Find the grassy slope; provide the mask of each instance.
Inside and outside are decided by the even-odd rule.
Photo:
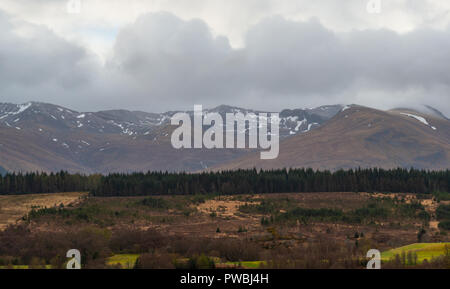
[[[261,265],[265,265],[267,263],[264,261],[244,261],[240,262],[227,262],[223,264],[229,265],[241,267],[247,269],[255,269],[260,268]]]
[[[422,262],[425,259],[430,260],[434,257],[437,257],[441,255],[445,254],[445,248],[446,244],[450,249],[450,243],[417,243],[409,245],[389,250],[382,253],[382,260],[389,260],[390,258],[394,258],[396,254],[401,255],[404,251],[406,255],[409,251],[416,252],[418,256],[418,262]]]
[[[87,195],[87,192],[70,192],[66,193],[42,194],[7,195],[0,195],[0,230],[4,229],[8,225],[14,223],[25,215],[34,207],[46,208],[57,206],[61,203],[65,205],[76,202],[79,198]]]
[[[111,257],[107,259],[107,265],[109,265],[113,266],[119,264],[122,268],[127,269],[133,269],[137,259],[138,259],[139,255],[140,254],[118,254]]]
[[[279,156],[272,160],[261,160],[259,153],[251,153],[243,157],[210,169],[215,171],[235,169],[255,169],[294,168],[310,167],[314,169],[328,169],[366,167],[394,168],[401,167],[408,167],[443,169],[447,169],[450,159],[450,148],[448,131],[450,130],[450,121],[437,119],[428,116],[424,116],[438,130],[434,130],[413,118],[401,114],[397,112],[387,112],[363,107],[355,106],[337,115],[322,126],[306,133],[293,136],[281,142]]]

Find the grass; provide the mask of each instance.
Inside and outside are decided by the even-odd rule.
[[[249,269],[256,269],[260,268],[261,265],[265,265],[267,263],[264,261],[244,261],[240,262],[229,262],[223,263],[226,265],[237,266]]]
[[[56,226],[66,225],[89,224],[97,225],[103,228],[124,225],[124,226],[141,221],[148,223],[172,223],[177,221],[177,219],[184,220],[186,216],[193,215],[196,211],[195,204],[200,203],[208,197],[202,196],[154,196],[152,197],[113,197],[109,198],[95,197],[89,197],[73,207],[45,206],[40,206],[34,209],[29,215],[29,219],[35,222],[51,222]],[[0,230],[2,219],[2,210],[0,201]],[[32,210],[31,206],[26,212]]]
[[[11,266],[0,266],[0,269],[19,269],[23,270],[26,269],[30,269],[30,266],[28,265],[13,265]],[[45,264],[44,269],[52,269],[52,266],[50,265],[46,265]]]
[[[445,254],[445,248],[446,244],[450,249],[450,243],[416,243],[405,246],[389,250],[382,253],[381,256],[382,260],[387,261],[392,258],[395,258],[395,254],[401,255],[404,251],[406,255],[409,251],[417,253],[419,263],[423,262],[424,259],[431,260],[431,259]]]
[[[137,260],[140,255],[138,254],[117,254],[107,259],[107,265],[113,266],[119,264],[122,268],[127,269],[133,269],[135,264]]]
[[[29,265],[13,265],[11,266],[0,266],[0,269],[29,269]]]
[[[79,192],[69,192],[67,193],[39,194],[11,195],[0,195],[0,230],[4,229],[10,224],[14,224],[30,211],[33,208],[55,207],[63,204],[66,206],[71,203],[76,202],[78,199],[87,195],[87,193]]]

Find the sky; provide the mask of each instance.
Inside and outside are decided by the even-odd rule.
[[[155,112],[174,110],[192,109],[194,104],[212,107],[222,104],[271,111],[279,111],[286,108],[302,108],[330,104],[360,104],[382,109],[401,107],[417,108],[423,105],[431,105],[450,116],[450,1],[444,0],[156,0],[1,0],[0,5],[0,102],[22,103],[29,101],[49,102],[81,111],[92,111],[117,108]]]

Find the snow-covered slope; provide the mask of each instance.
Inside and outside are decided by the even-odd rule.
[[[248,152],[244,150],[189,151],[191,150],[174,151],[170,143],[171,131],[175,128],[170,125],[170,117],[177,112],[156,113],[122,110],[113,110],[94,112],[80,112],[57,105],[37,102],[31,102],[23,104],[0,103],[0,147],[4,153],[0,155],[0,165],[9,170],[55,170],[66,169],[76,171],[100,172],[155,169],[196,171],[241,155]],[[280,138],[282,139],[306,132],[319,126],[338,112],[343,106],[327,106],[314,109],[305,109],[285,110],[280,113]],[[217,112],[225,118],[226,113],[261,113],[254,110],[223,105],[210,109],[204,109],[204,113]],[[192,110],[187,112],[193,114]]]
[[[261,160],[258,153],[251,153],[242,157],[211,169],[212,170],[224,170],[260,168],[264,169],[283,168],[308,168],[333,170],[366,167],[394,168],[398,167],[442,170],[450,168],[450,121],[411,111],[383,111],[354,105],[345,109],[318,128],[303,135],[296,135],[281,142],[278,158],[271,160]]]
[[[81,112],[48,103],[31,102],[23,104],[0,103],[0,166],[9,171],[44,170],[48,171],[65,170],[83,172],[117,172],[158,170],[181,171],[196,171],[218,166],[249,154],[253,150],[209,150],[205,149],[189,150],[174,150],[171,144],[171,134],[175,127],[170,125],[170,117],[177,112],[151,113],[138,111],[116,110],[93,112]],[[287,109],[280,112],[280,143],[288,141],[293,145],[281,149],[291,151],[285,162],[280,158],[276,166],[291,165],[290,161],[312,166],[319,157],[322,168],[326,168],[327,164],[335,166],[340,162],[348,164],[345,159],[336,160],[332,165],[330,159],[345,147],[351,148],[357,141],[356,137],[365,135],[368,140],[364,151],[367,156],[380,153],[387,147],[395,145],[397,150],[392,156],[394,160],[393,164],[418,164],[426,169],[429,160],[435,162],[446,157],[448,153],[445,149],[437,150],[435,144],[425,142],[421,148],[422,154],[417,156],[418,162],[395,162],[396,157],[423,138],[429,138],[436,142],[450,140],[449,121],[443,118],[425,114],[411,110],[395,110],[387,112],[374,112],[363,114],[358,118],[358,122],[352,122],[352,116],[363,108],[356,106],[331,105],[308,109]],[[330,147],[320,142],[315,143],[311,141],[312,135],[327,131],[317,139],[330,141],[330,137],[335,134],[323,129],[330,122],[335,123],[336,118],[341,119],[340,125],[334,128],[344,130],[350,136],[339,141],[339,146]],[[223,105],[210,109],[205,108],[203,113],[218,112],[225,119],[226,113],[260,113],[260,111]],[[314,155],[307,152],[307,148],[297,149],[294,145],[308,143],[310,151],[319,151],[321,147],[328,147],[330,154],[311,159]],[[365,157],[356,155],[348,155],[349,159],[356,157],[359,165],[370,164],[378,164]],[[423,133],[422,137],[404,135],[406,130],[399,128],[405,125],[418,135]],[[389,135],[389,140],[374,151],[369,149]],[[393,121],[397,124],[385,131],[388,123],[383,123],[382,119]],[[370,135],[376,129],[380,130],[379,134]],[[280,151],[280,157],[285,155],[286,151]],[[304,163],[307,158],[311,163]],[[250,168],[253,163],[246,163]],[[340,140],[342,134],[337,134]],[[358,150],[350,151],[356,154]],[[352,127],[357,123],[359,127]]]

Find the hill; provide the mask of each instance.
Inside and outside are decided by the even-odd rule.
[[[305,167],[336,170],[342,168],[369,167],[392,168],[398,167],[426,169],[448,169],[450,165],[450,122],[445,119],[431,116],[408,110],[401,110],[383,111],[360,106],[352,106],[346,108],[320,127],[304,134],[294,136],[281,142],[279,157],[273,160],[260,160],[258,154],[253,153],[223,165],[213,168],[216,170],[259,167],[264,169],[290,167],[294,168]]]
[[[9,171],[51,171],[68,170],[69,172],[100,173],[157,170],[180,171],[197,171],[232,160],[249,152],[248,150],[233,150],[227,149],[215,150],[199,149],[177,150],[172,147],[170,137],[175,127],[170,125],[170,117],[177,112],[149,113],[139,111],[117,110],[94,112],[79,112],[53,104],[33,102],[23,104],[14,104],[4,103],[0,105],[0,165]],[[286,110],[281,112],[280,129],[281,138],[285,138],[317,128],[340,110],[343,106],[335,105],[309,109]],[[249,112],[259,113],[253,110],[222,105],[215,108],[203,110],[205,113],[214,112],[221,114],[241,112],[245,114]],[[193,114],[192,110],[186,113]]]

